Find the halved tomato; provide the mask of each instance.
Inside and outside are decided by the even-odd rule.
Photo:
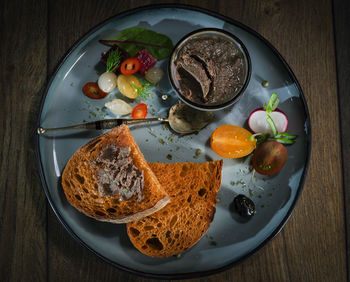
[[[96,82],[89,82],[85,84],[83,88],[83,93],[90,98],[95,99],[101,99],[105,97],[108,93],[105,92],[101,90]]]
[[[144,103],[140,103],[133,109],[132,114],[132,118],[135,119],[142,119],[146,118],[148,112],[147,105]]]
[[[135,73],[140,69],[141,65],[141,63],[139,59],[135,57],[131,58],[129,58],[122,62],[120,69],[122,74],[126,75],[130,75]]]
[[[222,157],[229,158],[240,158],[245,156],[249,154],[254,150],[256,145],[256,141],[248,140],[252,133],[245,129],[241,127],[233,125],[222,125],[215,130],[212,134],[210,139],[210,143],[211,147],[215,153]]]

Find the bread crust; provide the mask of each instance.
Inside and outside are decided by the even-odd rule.
[[[221,184],[223,160],[218,160],[201,164],[193,163],[150,163],[149,165],[170,197],[171,203],[152,215],[143,218],[137,221],[131,222],[127,224],[127,230],[129,238],[135,247],[141,252],[146,255],[154,257],[167,257],[178,254],[195,245],[207,231],[214,217],[216,206],[216,197]]]
[[[125,223],[137,220],[153,213],[161,209],[168,204],[170,200],[167,194],[160,184],[157,178],[149,166],[134,139],[129,129],[126,125],[122,125],[92,140],[78,150],[69,160],[62,174],[62,186],[67,199],[69,203],[81,212],[88,216],[98,220],[114,223]],[[142,201],[138,202],[136,195],[127,200],[120,201],[119,195],[111,196],[105,195],[101,195],[98,190],[98,184],[97,169],[92,163],[98,156],[102,149],[113,143],[120,147],[129,147],[134,166],[144,173],[144,186],[142,192],[144,197]]]

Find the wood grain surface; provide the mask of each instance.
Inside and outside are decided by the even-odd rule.
[[[35,159],[33,138],[35,133],[35,123],[38,116],[39,104],[48,80],[61,58],[74,43],[91,28],[105,19],[128,9],[154,3],[177,3],[194,5],[214,11],[239,21],[257,31],[272,43],[291,66],[303,89],[310,113],[312,128],[312,151],[309,171],[302,195],[293,214],[281,232],[262,250],[242,263],[222,273],[189,281],[347,281],[346,235],[343,188],[341,140],[339,113],[342,121],[343,136],[349,136],[349,112],[343,103],[349,104],[349,67],[343,67],[343,60],[350,60],[347,52],[335,52],[335,37],[337,41],[337,49],[344,50],[338,46],[349,49],[349,37],[342,32],[348,32],[344,11],[349,11],[349,5],[343,6],[340,1],[321,0],[317,1],[287,0],[246,1],[242,0],[200,1],[105,1],[81,0],[75,1],[31,0],[1,0],[0,5],[0,75],[2,91],[0,108],[0,281],[154,281],[121,271],[103,262],[77,243],[64,229],[48,204],[41,185]],[[345,137],[342,142],[344,151],[349,158],[349,146]],[[338,97],[336,61],[339,75],[340,105]],[[346,183],[350,174],[345,169]],[[334,14],[341,16],[334,22]],[[349,204],[350,194],[347,190],[347,201]]]

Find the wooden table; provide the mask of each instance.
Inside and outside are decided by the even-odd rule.
[[[234,0],[210,1],[180,0],[174,2],[199,6],[222,14],[237,20],[259,32],[279,50],[294,71],[303,89],[310,112],[313,138],[311,161],[303,193],[292,216],[283,229],[265,248],[239,265],[219,274],[190,281],[346,281],[348,266],[346,240],[350,217],[345,218],[345,205],[350,203],[349,159],[350,93],[349,87],[350,63],[349,49],[350,45],[349,23],[347,18],[350,13],[350,4],[340,0],[296,1],[280,0],[254,1]],[[0,119],[0,281],[150,281],[111,267],[80,246],[62,227],[49,206],[42,189],[35,160],[33,139],[40,101],[49,78],[61,58],[74,42],[91,28],[107,18],[128,9],[162,1],[102,1],[2,0],[0,4],[0,76],[1,80]]]

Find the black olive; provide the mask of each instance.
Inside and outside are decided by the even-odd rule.
[[[242,216],[247,218],[251,217],[256,213],[255,209],[255,205],[253,201],[244,195],[242,194],[238,194],[234,199],[234,205],[237,212]]]

